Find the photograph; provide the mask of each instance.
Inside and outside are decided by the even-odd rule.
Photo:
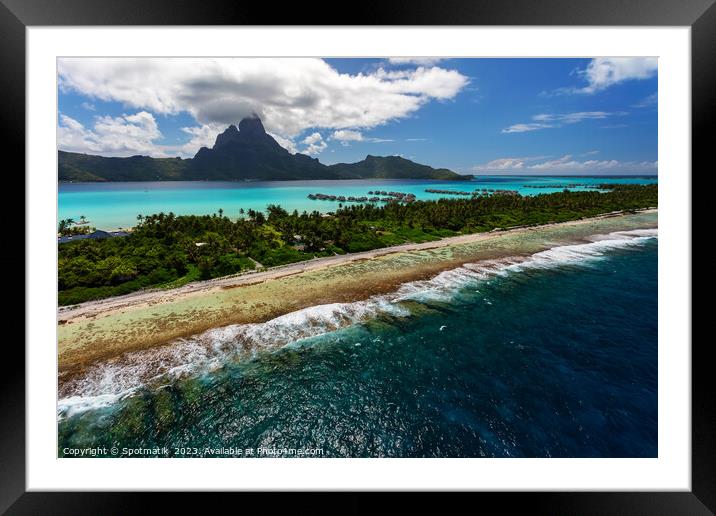
[[[541,458],[661,458],[659,415],[659,57],[606,55],[578,57],[168,57],[56,56],[56,293],[56,458],[180,459],[320,458]]]
[[[102,1],[0,0],[0,109],[6,129],[7,171],[6,204],[25,226],[24,248],[9,231],[5,261],[10,307],[24,307],[24,346],[8,338],[0,408],[0,514],[141,514],[149,497],[185,507],[185,493],[249,497],[288,493],[286,509],[296,510],[290,494],[346,493],[343,513],[366,513],[371,493],[471,493],[511,511],[535,514],[716,514],[713,382],[707,341],[693,334],[694,290],[703,282],[694,272],[698,196],[709,193],[692,171],[710,169],[716,91],[716,0],[605,0],[601,3],[515,0],[508,5],[463,0],[449,4],[390,2],[352,7],[350,15],[321,24],[303,7],[280,8],[229,3]],[[25,209],[19,216],[13,202],[24,195]]]

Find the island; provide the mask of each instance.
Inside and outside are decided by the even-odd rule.
[[[534,196],[524,196],[508,192],[433,201],[387,202],[380,204],[374,202],[352,203],[327,214],[318,212],[289,212],[277,205],[269,205],[266,212],[242,209],[231,217],[222,210],[212,215],[177,216],[172,213],[160,213],[148,216],[138,215],[138,225],[120,238],[105,233],[101,238],[72,239],[58,245],[58,275],[59,305],[68,305],[125,294],[147,287],[174,288],[191,282],[332,256],[362,252],[410,243],[422,243],[460,235],[478,234],[498,229],[544,225],[627,211],[655,208],[658,202],[658,185],[602,184],[600,190],[566,191]],[[400,192],[379,192],[393,199],[400,199]]]
[[[213,148],[201,147],[193,158],[155,158],[147,156],[109,157],[58,151],[58,179],[62,182],[178,181],[250,181],[370,179],[430,179],[456,181],[470,180],[472,175],[459,174],[450,170],[419,164],[399,156],[368,156],[358,163],[325,165],[317,159],[301,153],[292,154],[267,133],[260,119],[254,116],[241,119],[238,128],[232,124],[225,131],[218,135]]]

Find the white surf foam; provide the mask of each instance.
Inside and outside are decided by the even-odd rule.
[[[558,266],[565,264],[580,265],[589,265],[592,261],[603,259],[608,252],[612,250],[642,245],[647,241],[658,236],[658,229],[640,230],[622,231],[591,236],[588,243],[558,246],[536,253],[523,262],[512,266],[513,271],[529,267],[536,268],[542,268]]]
[[[615,232],[591,237],[588,242],[554,247],[529,256],[480,261],[440,273],[432,279],[405,283],[393,294],[372,297],[364,301],[319,305],[292,312],[263,323],[234,325],[213,329],[198,335],[162,347],[127,353],[115,359],[93,365],[82,376],[63,382],[59,395],[58,414],[61,419],[86,410],[109,406],[147,386],[158,386],[180,376],[199,375],[220,368],[229,360],[253,357],[257,352],[275,350],[293,342],[317,336],[377,317],[382,314],[398,317],[409,316],[410,312],[402,302],[407,300],[448,302],[463,288],[497,276],[533,269],[556,267],[566,264],[589,265],[592,261],[602,259],[611,250],[639,245],[658,236],[658,229]]]
[[[95,364],[80,376],[66,381],[61,385],[58,404],[58,413],[61,419],[86,410],[106,407],[146,386],[152,386],[178,377],[203,374],[222,367],[228,360],[244,357],[248,358],[263,350],[276,350],[290,343],[317,336],[384,314],[400,317],[410,315],[408,310],[382,296],[376,296],[365,301],[350,303],[337,303],[313,306],[284,315],[263,323],[234,325],[213,329],[193,337],[179,340],[169,345],[151,349],[126,353],[116,359]]]

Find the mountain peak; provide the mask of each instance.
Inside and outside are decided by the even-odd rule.
[[[265,134],[266,132],[262,123],[259,117],[255,114],[250,117],[247,117],[241,120],[239,124],[239,132],[246,134]]]
[[[274,143],[273,139],[266,133],[261,121],[256,114],[241,120],[239,124],[238,128],[233,124],[229,125],[224,131],[217,136],[214,148],[222,147],[233,144],[247,144],[259,141],[272,144]],[[266,140],[272,140],[269,142]]]
[[[227,127],[223,132],[217,135],[214,148],[221,147],[227,144],[238,141],[240,139],[239,135],[239,131],[236,126],[232,124]]]

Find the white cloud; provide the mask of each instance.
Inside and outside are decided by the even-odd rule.
[[[343,130],[334,131],[330,138],[339,141],[344,146],[349,146],[351,142],[362,142],[379,143],[391,142],[395,141],[392,139],[373,137],[366,137],[359,131],[341,129]]]
[[[522,123],[518,124],[514,124],[506,128],[502,129],[501,133],[517,133],[533,131],[547,128],[551,128],[556,127],[552,124],[536,123]]]
[[[322,141],[322,135],[318,132],[314,132],[306,137],[302,142],[302,143],[310,145],[318,142]]]
[[[658,59],[653,57],[600,57],[592,59],[584,70],[577,70],[575,74],[587,82],[587,86],[577,87],[564,87],[550,92],[543,92],[543,95],[578,94],[593,94],[625,81],[649,79],[656,76],[658,71]]]
[[[433,57],[394,57],[388,59],[388,63],[396,65],[410,65],[431,66],[436,64],[445,58]]]
[[[478,165],[472,168],[473,171],[492,171],[521,170],[527,167],[527,163],[548,158],[550,156],[529,156],[527,157],[512,157],[495,159],[484,164]]]
[[[585,120],[604,119],[613,116],[622,116],[629,113],[623,112],[614,112],[590,111],[588,112],[578,112],[559,114],[538,114],[531,117],[534,122],[514,124],[502,130],[501,133],[515,133],[526,132],[550,128],[560,127],[564,124],[573,124],[581,122]]]
[[[202,147],[211,148],[214,144],[217,136],[224,128],[217,125],[201,125],[203,126],[182,127],[181,130],[192,137],[190,140],[177,148],[177,153],[185,157],[192,157]]]
[[[86,110],[91,111],[96,111],[96,106],[88,102],[82,102],[81,107]]]
[[[59,147],[63,150],[84,152],[85,151],[97,151],[99,146],[97,144],[97,135],[88,130],[78,121],[61,113],[60,115],[57,135]]]
[[[631,107],[638,108],[644,108],[656,105],[658,102],[658,93],[656,92],[642,99]]]
[[[167,155],[165,150],[155,145],[155,141],[163,137],[152,114],[144,111],[131,115],[123,115],[118,117],[104,116],[95,117],[93,129],[88,129],[78,121],[61,113],[58,129],[58,139],[59,149],[78,152],[92,152],[110,156],[126,156],[140,154],[163,156]]]
[[[557,159],[531,165],[529,168],[535,170],[560,171],[570,171],[574,172],[581,171],[623,171],[627,172],[644,171],[653,171],[657,169],[657,161],[648,161],[636,162],[634,161],[624,162],[617,160],[590,160],[582,161],[574,160],[570,154]]]
[[[283,137],[277,134],[268,132],[268,134],[274,138],[278,143],[292,154],[298,153],[297,147],[295,143],[292,139]]]
[[[365,129],[410,116],[430,100],[451,100],[470,80],[457,71],[436,67],[420,67],[409,70],[381,70],[353,75],[340,73],[321,59],[199,58],[63,58],[58,60],[59,87],[63,91],[74,91],[94,99],[120,102],[131,108],[162,114],[190,113],[200,126],[223,127],[255,112],[261,117],[268,131],[290,140],[308,128],[344,129]]]
[[[119,117],[101,116],[95,119],[94,131],[106,142],[119,148],[122,148],[126,142],[139,142],[141,146],[145,145],[150,146],[152,141],[162,137],[155,119],[153,115],[145,111],[141,111],[133,115],[123,115]]]
[[[397,94],[424,97],[442,100],[452,99],[463,88],[469,83],[469,79],[455,70],[449,70],[438,67],[420,67],[410,70],[389,70],[379,69],[371,76],[381,81],[387,90]]]
[[[544,160],[548,157],[542,156],[507,158],[496,159],[480,165],[476,165],[472,170],[476,172],[516,172],[520,173],[531,172],[547,173],[556,172],[585,173],[610,171],[616,173],[649,172],[656,172],[658,164],[656,161],[630,161],[608,160],[586,160],[582,161],[574,159],[571,155],[565,155],[556,159]]]
[[[600,111],[593,111],[589,112],[578,112],[562,114],[540,114],[533,116],[534,120],[546,122],[559,122],[571,124],[580,122],[584,120],[593,119],[603,119],[615,115],[624,115],[624,112],[613,113]]]
[[[318,132],[314,132],[306,137],[300,142],[308,146],[301,152],[311,155],[316,155],[320,153],[327,147],[327,143],[323,140],[322,135]]]
[[[95,116],[92,127],[88,128],[78,121],[61,113],[58,128],[58,147],[64,151],[98,154],[106,156],[121,156],[144,155],[155,157],[193,157],[201,146],[210,147],[214,144],[217,134],[223,130],[221,126],[207,125],[180,128],[191,138],[187,142],[180,145],[170,145],[157,143],[163,136],[152,113],[143,111],[133,114],[116,117],[104,116]]]
[[[589,84],[581,90],[584,93],[593,93],[607,88],[613,85],[629,80],[647,79],[655,76],[658,70],[658,59],[653,57],[643,58],[615,58],[601,57],[592,59],[583,74]]]
[[[347,145],[351,142],[360,141],[364,140],[362,133],[360,131],[350,130],[339,130],[332,133],[331,138],[341,142],[342,145]]]
[[[525,164],[524,160],[521,158],[501,158],[499,159],[493,160],[485,164],[474,167],[474,170],[501,170],[520,169],[524,168]]]

